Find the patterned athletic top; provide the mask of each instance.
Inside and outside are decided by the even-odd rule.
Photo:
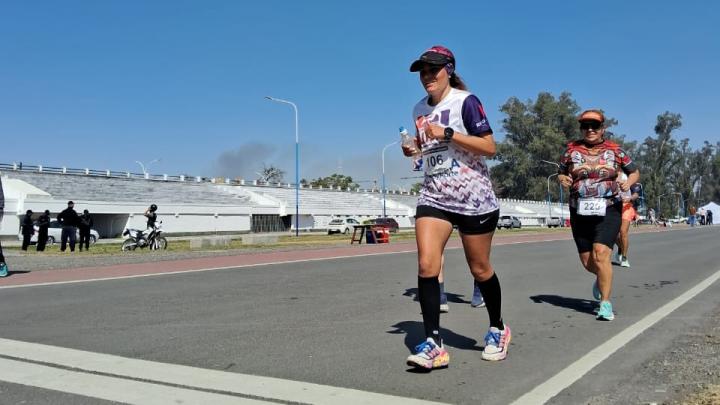
[[[413,114],[424,161],[425,177],[418,204],[430,206],[458,214],[473,216],[481,215],[500,209],[493,191],[488,169],[483,156],[470,152],[448,141],[426,138],[425,129],[426,121],[444,127],[450,127],[458,132],[474,136],[483,136],[493,133],[483,108],[478,98],[469,92],[452,88],[443,100],[435,106],[428,105],[429,96],[419,101],[414,108]]]
[[[570,188],[570,207],[576,207],[578,198],[587,198],[602,197],[610,200],[609,204],[622,200],[620,195],[621,191],[616,181],[620,172],[631,173],[637,170],[636,165],[620,146],[611,141],[605,140],[597,145],[588,145],[582,139],[568,144],[560,163],[560,174],[572,176],[572,184]]]

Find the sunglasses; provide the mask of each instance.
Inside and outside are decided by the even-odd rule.
[[[585,122],[581,122],[580,125],[580,129],[583,130],[592,130],[596,131],[602,128],[602,123],[601,123],[597,121],[587,121]]]
[[[437,65],[425,64],[420,71],[422,73],[426,73],[426,72],[430,73],[434,75],[444,68],[444,66],[442,65]]]

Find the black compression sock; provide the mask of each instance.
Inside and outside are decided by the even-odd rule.
[[[439,323],[440,319],[440,290],[438,277],[424,278],[418,276],[418,292],[423,318],[426,337],[432,337],[438,345],[442,345],[441,340]]]
[[[475,281],[475,285],[479,287],[485,301],[490,321],[490,326],[503,330],[504,326],[501,315],[501,290],[499,280],[495,273],[491,278],[483,282]]]

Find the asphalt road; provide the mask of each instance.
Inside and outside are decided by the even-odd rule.
[[[593,350],[720,270],[720,227],[631,235],[631,269],[616,267],[613,300],[616,318],[612,323],[595,321],[591,293],[592,276],[581,269],[572,240],[496,246],[491,257],[502,284],[504,319],[514,332],[508,360],[496,364],[479,359],[487,324],[486,310],[470,308],[472,284],[461,249],[447,250],[446,289],[450,298],[450,313],[441,316],[442,333],[451,355],[450,368],[429,373],[412,372],[403,362],[412,347],[422,340],[422,320],[416,300],[416,256],[412,253],[400,253],[84,283],[17,288],[0,290],[0,338],[247,375],[264,376],[447,403],[507,404],[521,397]],[[568,404],[622,401],[622,392],[634,388],[649,392],[642,400],[661,396],[663,382],[632,379],[652,360],[672,349],[687,330],[700,327],[720,308],[720,282],[715,282],[680,308],[660,320],[551,399],[550,403]],[[7,399],[34,403],[106,403],[94,398],[2,381],[0,389]],[[0,351],[0,360],[15,360],[20,357]],[[45,364],[40,359],[30,364]]]

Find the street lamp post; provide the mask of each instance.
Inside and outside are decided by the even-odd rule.
[[[296,236],[297,238],[299,235],[299,144],[298,113],[297,106],[292,102],[285,100],[267,96],[264,98],[268,99],[268,100],[290,105],[293,107],[295,115],[295,178],[296,200],[295,230]]]
[[[559,200],[560,212],[561,226],[565,226],[564,222],[563,201],[563,188],[561,184],[559,186]],[[555,165],[558,169],[558,173],[560,169],[560,165],[558,163],[544,160],[540,161],[547,164]],[[548,196],[549,194],[549,183],[548,181]],[[549,175],[548,180],[550,176]]]
[[[134,161],[141,166],[142,172],[144,176],[144,177],[148,177],[148,171],[146,170],[146,166],[140,161]],[[151,164],[161,161],[160,157],[151,161],[147,164],[148,169],[149,168]]]
[[[551,204],[550,183],[550,178],[551,178],[558,175],[558,173],[550,174],[547,178],[547,186],[548,206],[548,222],[552,216],[551,211]],[[561,199],[560,204],[562,204],[562,200]]]
[[[398,143],[400,141],[395,141],[383,147],[381,155],[382,157],[382,181],[383,203],[383,218],[386,218],[386,194],[385,173],[385,157],[384,159],[386,149],[389,147],[394,145]]]

